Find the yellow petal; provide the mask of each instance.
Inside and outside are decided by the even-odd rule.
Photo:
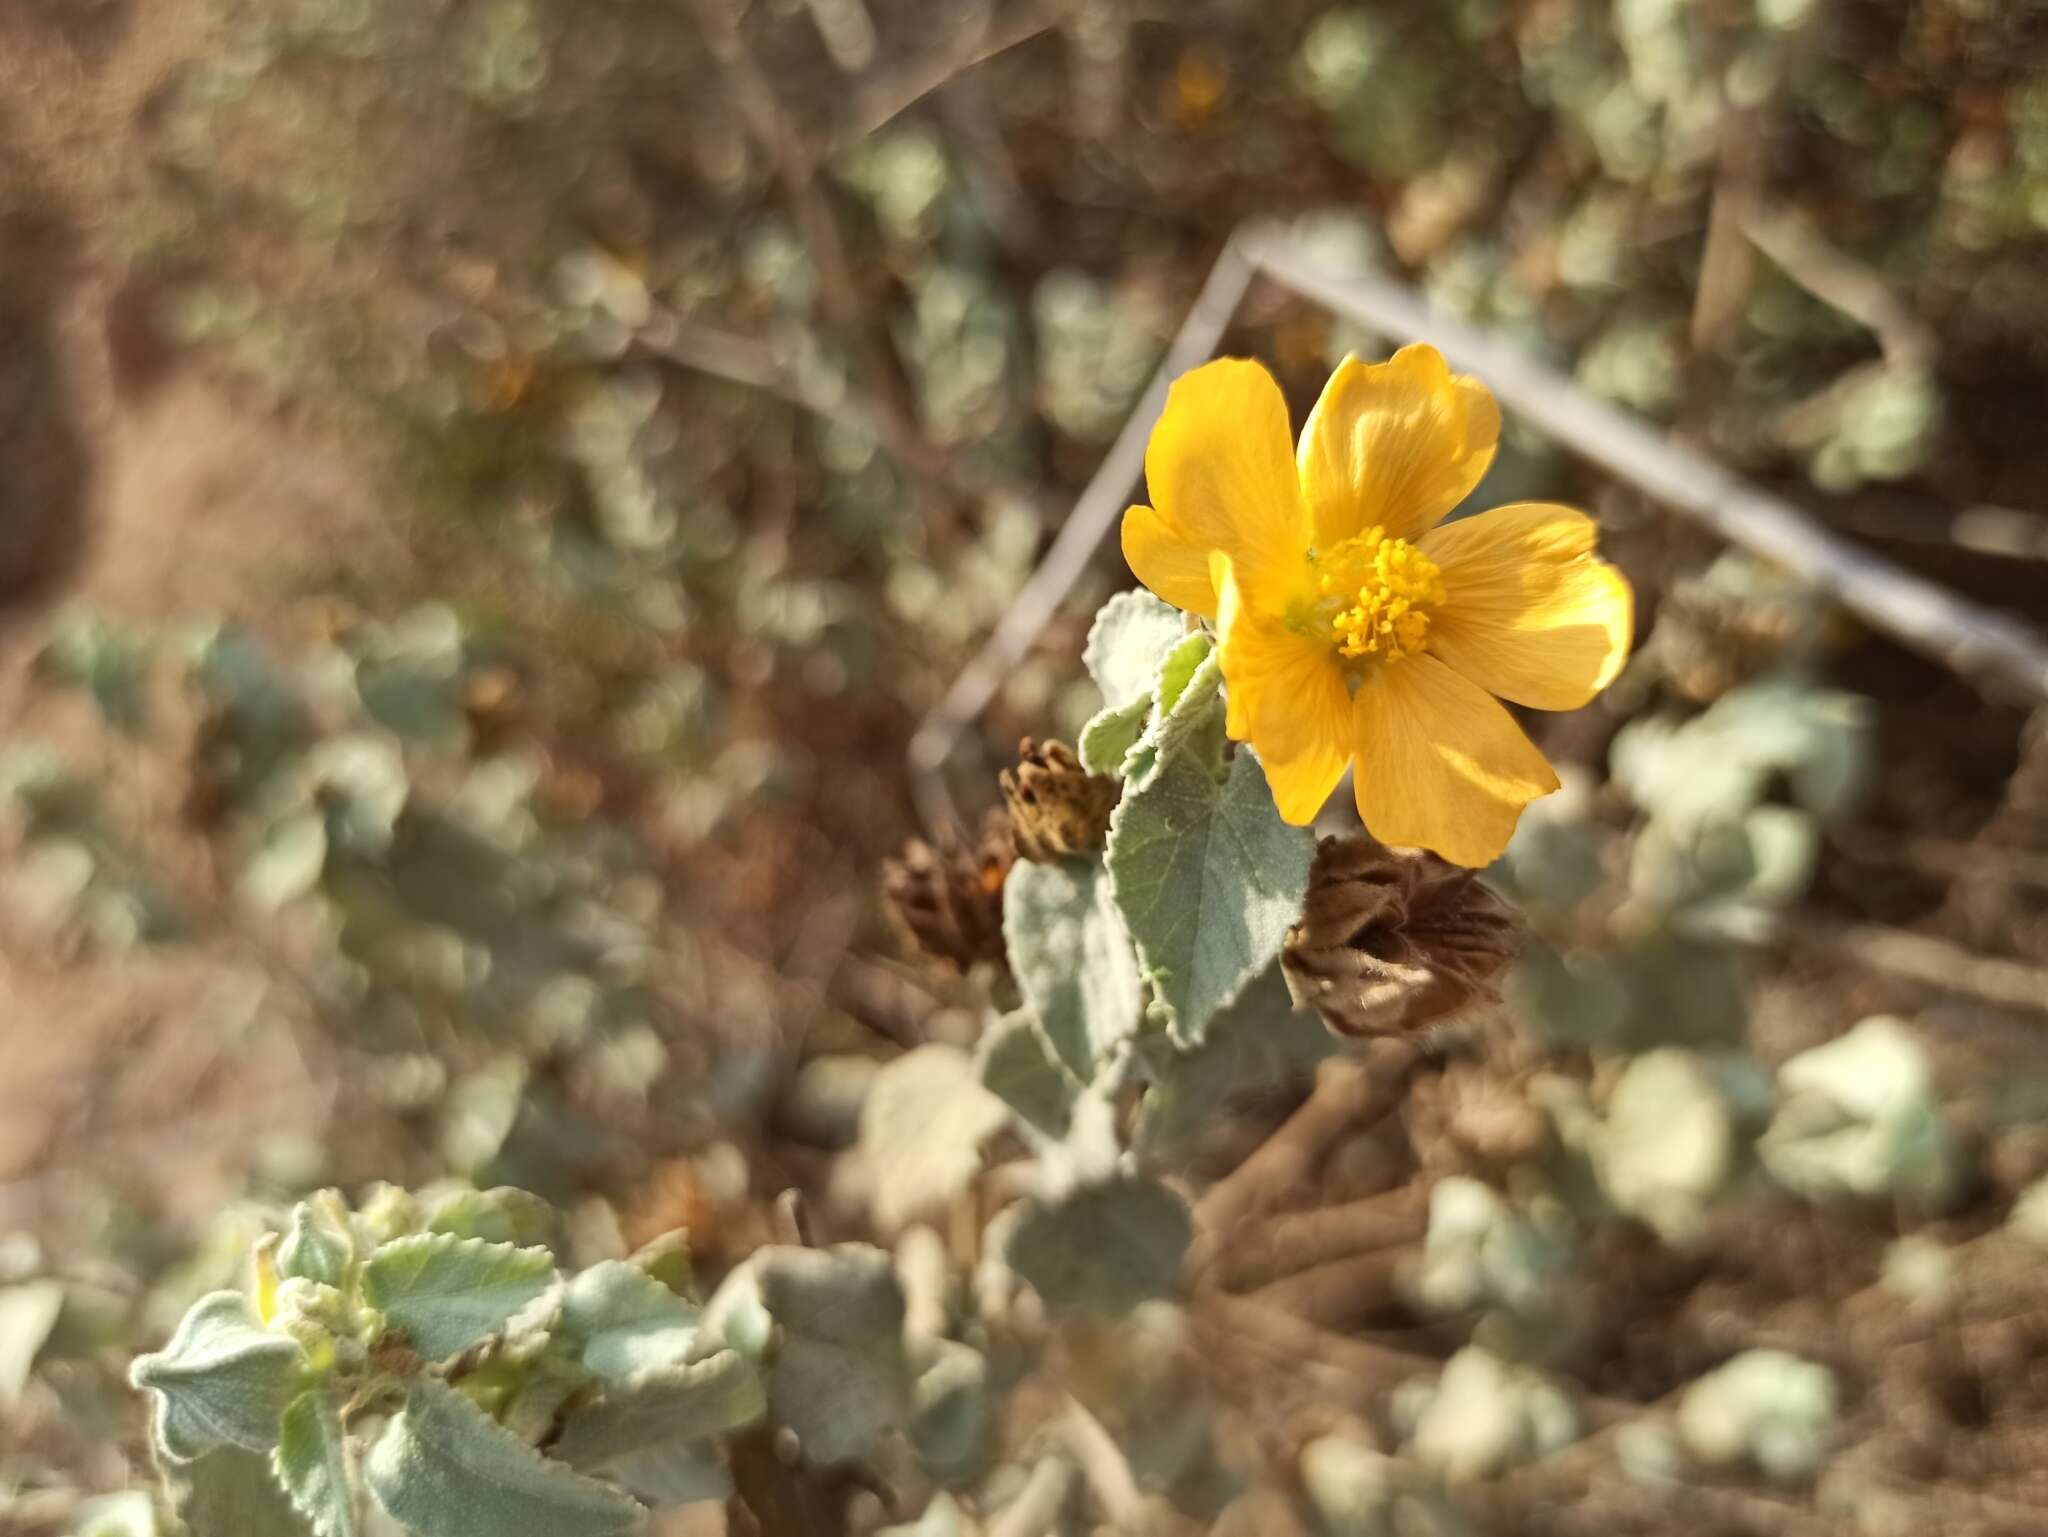
[[[1214,555],[1215,584],[1220,593],[1220,663],[1226,687],[1226,729],[1231,737],[1255,747],[1282,817],[1293,825],[1308,825],[1320,811],[1344,773],[1355,741],[1352,700],[1330,643],[1301,636],[1257,605],[1255,592],[1248,597],[1228,556]]]
[[[1384,844],[1426,848],[1457,864],[1473,867],[1488,865],[1504,850],[1526,803],[1559,787],[1551,767],[1500,704],[1476,685],[1425,653],[1383,667],[1360,688],[1356,701],[1358,726],[1354,785],[1359,812],[1369,831]]]
[[[1125,546],[1134,569],[1164,600],[1212,617],[1215,600],[1196,606],[1192,570],[1173,547],[1228,554],[1246,577],[1265,567],[1302,560],[1308,543],[1299,486],[1290,455],[1291,436],[1286,404],[1277,385],[1261,365],[1245,360],[1222,358],[1177,378],[1146,450],[1146,476],[1155,518],[1136,521],[1137,558],[1129,555],[1134,542],[1132,515],[1126,514]],[[1136,561],[1144,558],[1180,596],[1157,586]]]
[[[1434,347],[1411,344],[1382,364],[1365,364],[1348,356],[1329,380],[1303,432],[1298,451],[1298,472],[1318,548],[1326,548],[1377,525],[1391,538],[1413,538],[1448,514],[1480,481],[1493,459],[1499,432],[1499,411],[1489,392],[1474,378],[1453,375]]]
[[[1493,694],[1535,708],[1563,710],[1581,707],[1613,680],[1626,659],[1633,635],[1633,596],[1621,572],[1595,556],[1597,526],[1587,515],[1560,505],[1523,502],[1435,528],[1420,541],[1420,548],[1439,568],[1448,599],[1431,617],[1428,651]]]
[[[1134,504],[1124,515],[1121,540],[1123,553],[1132,571],[1146,587],[1168,604],[1213,620],[1217,615],[1217,596],[1209,574],[1209,551],[1185,540],[1154,508]]]

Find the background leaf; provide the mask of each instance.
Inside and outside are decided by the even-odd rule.
[[[1123,1179],[1081,1190],[1056,1204],[1035,1206],[1017,1223],[1006,1250],[1009,1263],[1034,1288],[1051,1311],[1118,1316],[1147,1300],[1172,1294],[1192,1232],[1189,1213],[1180,1200],[1154,1181]]]
[[[673,1443],[696,1441],[750,1425],[767,1410],[767,1395],[753,1365],[737,1352],[727,1349],[698,1362],[651,1371],[611,1386],[600,1400],[570,1416],[553,1451],[562,1460],[579,1469],[600,1470]]]
[[[1020,862],[1012,869],[1004,888],[1004,933],[1013,972],[1025,997],[1064,1064],[1086,1082],[1105,1055],[1138,1027],[1143,990],[1133,947],[1112,897],[1108,873],[1098,861],[1065,860],[1055,865]]]

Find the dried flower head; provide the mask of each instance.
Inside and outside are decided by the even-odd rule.
[[[979,840],[970,844],[948,833],[935,844],[913,838],[899,857],[885,862],[882,877],[883,897],[891,915],[924,954],[948,962],[963,973],[977,961],[1003,962],[1005,953],[1002,929],[1003,889],[1015,857],[1009,817],[995,809],[986,816]]]
[[[1297,1007],[1315,1007],[1335,1034],[1357,1037],[1416,1030],[1445,1019],[1476,1001],[1494,1001],[1498,995],[1490,983],[1516,948],[1516,925],[1511,909],[1470,872],[1425,851],[1392,851],[1363,834],[1320,841],[1301,920],[1288,934],[1282,954],[1282,970]]]
[[[1118,781],[1110,776],[1089,774],[1071,749],[1056,740],[1038,744],[1028,737],[1020,742],[1018,766],[1000,775],[1018,855],[1037,863],[1054,863],[1064,858],[1089,857],[1102,847],[1119,793]]]

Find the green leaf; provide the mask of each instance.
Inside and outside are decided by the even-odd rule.
[[[131,1383],[156,1395],[156,1435],[159,1448],[173,1462],[193,1461],[223,1444],[264,1453],[276,1442],[279,1419],[305,1361],[297,1343],[261,1327],[247,1298],[235,1291],[218,1291],[194,1302],[163,1351],[137,1358],[131,1369]]]
[[[1141,736],[1152,708],[1149,696],[1142,696],[1128,704],[1100,711],[1082,727],[1077,740],[1077,752],[1082,765],[1092,774],[1120,774],[1126,757]]]
[[[1150,1181],[1126,1178],[1082,1189],[1058,1204],[1034,1206],[1018,1223],[1007,1244],[1007,1261],[1054,1313],[1082,1312],[1108,1317],[1123,1315],[1142,1302],[1172,1294],[1192,1232],[1187,1207],[1164,1187]]]
[[[1143,732],[1127,755],[1121,771],[1132,786],[1142,786],[1152,778],[1164,756],[1180,750],[1195,756],[1214,776],[1221,778],[1225,740],[1225,712],[1219,692],[1222,682],[1221,665],[1214,641],[1205,634],[1187,635],[1162,664],[1154,707]]]
[[[622,1381],[643,1372],[676,1366],[687,1357],[699,1334],[700,1310],[638,1267],[625,1261],[605,1261],[578,1274],[564,1292],[562,1322],[565,1333],[582,1343],[582,1366],[608,1381]]]
[[[390,1422],[365,1459],[365,1481],[385,1511],[420,1537],[503,1537],[510,1533],[544,1534],[548,1537],[610,1537],[638,1530],[644,1512],[621,1492],[544,1458],[510,1435],[458,1392],[436,1378],[420,1377],[410,1384],[404,1410]]]
[[[993,1405],[987,1360],[979,1351],[954,1341],[940,1340],[937,1360],[917,1378],[912,1394],[908,1435],[927,1474],[940,1484],[957,1487],[979,1476],[987,1460],[993,1427]]]
[[[481,1190],[457,1186],[430,1200],[428,1191],[421,1192],[421,1199],[426,1208],[423,1230],[526,1246],[548,1246],[555,1235],[560,1222],[555,1207],[539,1196],[517,1187],[501,1186]]]
[[[977,1055],[981,1083],[1027,1124],[1052,1139],[1063,1138],[1071,1125],[1074,1103],[1084,1087],[1062,1062],[1038,1019],[1027,1010],[1019,1010],[996,1023],[984,1034]]]
[[[1090,1079],[1104,1056],[1138,1027],[1143,999],[1136,955],[1112,897],[1107,871],[1096,861],[1069,860],[1050,865],[1019,861],[1004,885],[1004,931],[1011,967],[1025,997],[1066,1066],[1083,1080]]]
[[[36,1280],[0,1289],[0,1406],[13,1402],[26,1386],[37,1357],[56,1325],[65,1303],[65,1287],[55,1280]]]
[[[344,1437],[336,1406],[327,1391],[317,1388],[300,1395],[285,1410],[280,1423],[278,1443],[270,1452],[273,1475],[318,1537],[355,1537],[359,1529]]]
[[[570,1416],[553,1451],[560,1459],[582,1470],[608,1469],[626,1459],[657,1450],[668,1444],[719,1435],[753,1423],[767,1411],[767,1393],[751,1362],[731,1349],[689,1365],[675,1365],[647,1372],[608,1388],[601,1399]]]
[[[547,1290],[554,1276],[553,1257],[548,1251],[432,1233],[399,1238],[379,1248],[364,1264],[364,1299],[405,1334],[422,1357],[435,1361],[454,1355],[502,1327],[517,1312]]]
[[[278,1272],[282,1278],[301,1278],[336,1287],[342,1286],[355,1251],[348,1230],[346,1213],[338,1209],[338,1204],[327,1201],[318,1206],[302,1201],[294,1207],[287,1232],[277,1251]]]
[[[1203,1041],[1193,1048],[1178,1048],[1165,1034],[1141,1037],[1140,1051],[1150,1082],[1141,1105],[1132,1145],[1141,1167],[1185,1170],[1191,1154],[1207,1135],[1228,1132],[1235,1106],[1312,1082],[1316,1065],[1336,1050],[1336,1041],[1315,1012],[1296,1012],[1278,968],[1269,965],[1230,1006],[1213,1017]]]
[[[871,1201],[877,1222],[891,1231],[931,1207],[946,1205],[980,1168],[980,1144],[1007,1123],[1007,1108],[979,1084],[972,1058],[957,1047],[931,1042],[891,1061],[876,1074],[862,1111],[859,1150],[873,1181]]]
[[[1089,633],[1083,655],[1084,664],[1102,692],[1107,709],[1119,709],[1151,694],[1162,660],[1183,638],[1186,626],[1180,613],[1148,592],[1136,589],[1113,596],[1099,611]]]
[[[867,1454],[883,1431],[899,1424],[905,1411],[909,1374],[902,1343],[904,1301],[889,1252],[853,1243],[826,1251],[780,1247],[761,1249],[751,1261],[764,1306],[784,1332],[769,1389],[773,1418],[796,1433],[808,1460],[821,1464],[845,1463]]]
[[[1278,952],[1288,929],[1301,915],[1312,853],[1311,833],[1281,820],[1262,770],[1250,749],[1239,749],[1220,784],[1195,752],[1167,747],[1153,776],[1129,790],[1113,816],[1106,860],[1114,895],[1136,944],[1142,970],[1176,1035],[1186,1043],[1199,1042],[1206,1026]]]
[[[612,1465],[608,1473],[648,1503],[660,1506],[724,1500],[732,1496],[733,1483],[716,1442],[672,1442],[627,1457]]]
[[[189,1537],[311,1537],[311,1531],[276,1481],[266,1456],[223,1444],[193,1462],[164,1467],[164,1480],[172,1509]]]

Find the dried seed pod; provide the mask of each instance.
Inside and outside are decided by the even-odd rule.
[[[1054,863],[1064,858],[1089,857],[1102,846],[1119,793],[1119,782],[1111,776],[1090,774],[1067,745],[1054,741],[1038,744],[1028,737],[1020,742],[1018,766],[1000,775],[1000,783],[1008,806],[1018,855],[1038,863]]]
[[[985,819],[980,839],[971,846],[948,834],[933,844],[920,839],[909,840],[900,856],[884,863],[882,881],[884,901],[892,916],[921,951],[964,972],[977,961],[1003,962],[1006,957],[1002,930],[1003,888],[1015,857],[1009,818],[995,809]]]
[[[1363,834],[1322,840],[1316,853],[1302,919],[1289,933],[1282,954],[1283,973],[1297,1007],[1317,1009],[1333,1033],[1357,1037],[1417,1030],[1446,1019],[1472,1003],[1498,999],[1491,981],[1514,951],[1518,931],[1512,910],[1469,871],[1424,851],[1392,851]]]

